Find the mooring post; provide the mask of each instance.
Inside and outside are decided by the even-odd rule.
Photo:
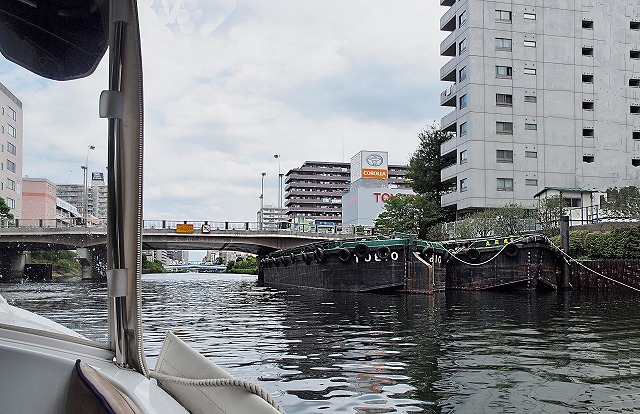
[[[569,250],[569,216],[563,216],[561,219],[560,233],[561,239],[561,247],[565,255],[563,262],[562,272],[562,276],[561,289],[570,289],[571,287],[570,278],[571,274],[569,261],[567,259],[570,253]]]

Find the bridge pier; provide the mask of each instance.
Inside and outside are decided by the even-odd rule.
[[[77,248],[76,253],[80,264],[82,268],[82,279],[95,279],[106,278],[106,270],[107,250],[105,245],[99,245],[88,248]]]
[[[27,254],[25,252],[14,250],[0,250],[0,281],[7,282],[13,279],[19,279],[23,277]]]

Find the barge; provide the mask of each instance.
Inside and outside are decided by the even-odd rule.
[[[562,268],[560,251],[544,236],[535,235],[452,242],[431,242],[418,239],[411,235],[401,235],[318,243],[272,253],[259,261],[259,277],[268,285],[287,287],[302,287],[334,291],[366,292],[371,291],[392,291],[414,293],[432,293],[449,289],[474,290],[507,287],[531,289],[544,286],[556,289]]]

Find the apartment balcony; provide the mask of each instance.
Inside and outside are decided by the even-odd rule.
[[[449,7],[455,4],[456,0],[440,0],[440,5],[443,6],[449,6]]]
[[[452,192],[443,194],[441,197],[441,206],[444,206],[443,207],[452,205],[457,204],[459,197],[459,195],[456,190]]]
[[[454,164],[441,170],[441,181],[444,182],[448,181],[457,177],[459,166],[458,164]]]
[[[451,32],[455,31],[456,27],[456,17],[457,7],[450,7],[447,11],[440,19],[440,31],[447,31]]]
[[[450,139],[441,144],[440,152],[441,156],[442,156],[449,153],[453,151],[457,148],[458,143],[457,134],[453,134],[455,135]]]
[[[457,109],[455,109],[441,119],[441,129],[445,131],[456,132],[457,132]]]
[[[448,88],[441,92],[440,99],[440,105],[443,106],[456,107],[456,102],[457,94],[456,96],[457,88],[457,84],[451,84]]]
[[[447,36],[440,44],[440,56],[456,56],[456,32],[454,31]]]
[[[455,56],[447,62],[440,70],[440,80],[443,81],[456,82],[457,77],[456,72],[458,60],[456,56]]]

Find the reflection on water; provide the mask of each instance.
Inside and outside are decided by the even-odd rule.
[[[259,286],[254,277],[213,274],[165,274],[143,276],[143,294],[145,345],[150,367],[154,365],[165,332],[170,329],[232,374],[258,383],[277,396],[289,413],[484,412],[632,412],[640,409],[640,297],[598,294],[456,292],[432,296],[360,294],[277,289]],[[16,284],[0,285],[8,302],[44,314],[92,339],[106,340],[104,283],[72,283]]]

